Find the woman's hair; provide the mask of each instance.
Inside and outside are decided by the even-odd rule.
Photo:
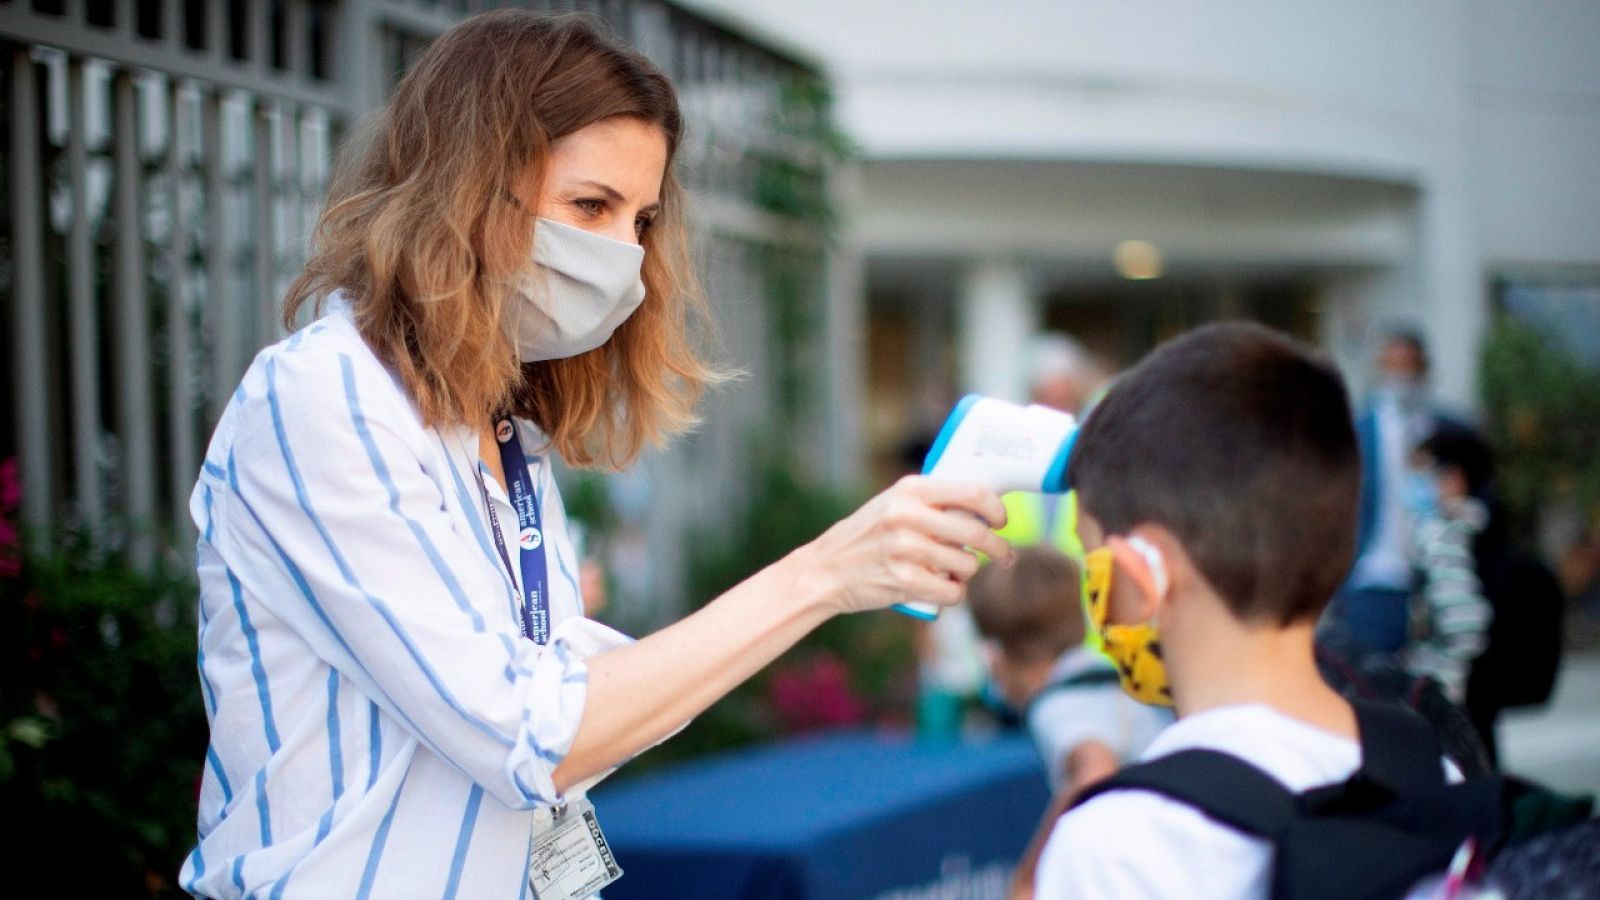
[[[591,19],[504,10],[469,18],[434,41],[341,154],[305,271],[287,291],[284,319],[292,329],[300,308],[336,290],[344,291],[364,340],[400,377],[428,425],[485,423],[494,412],[508,409],[537,423],[569,464],[626,465],[644,447],[697,424],[694,406],[703,388],[721,376],[700,356],[710,322],[705,297],[694,278],[686,239],[682,191],[671,166],[684,129],[675,92],[663,74],[643,56],[621,47]],[[553,142],[596,122],[621,116],[660,126],[669,152],[658,215],[643,237],[645,301],[603,347],[576,357],[521,365],[502,327],[502,309],[516,298],[508,281],[529,263],[534,223],[505,194],[532,171],[542,174]]]

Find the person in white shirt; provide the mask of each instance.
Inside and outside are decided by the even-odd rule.
[[[1085,421],[1069,464],[1069,481],[1078,493],[1090,615],[1128,693],[1146,702],[1174,706],[1179,717],[1142,754],[1149,761],[1192,747],[1219,750],[1252,765],[1294,792],[1343,781],[1363,764],[1355,709],[1319,677],[1312,640],[1317,620],[1353,559],[1360,460],[1342,380],[1334,366],[1261,326],[1233,323],[1199,329],[1158,349],[1120,380]],[[1273,874],[1273,844],[1218,822],[1192,806],[1148,790],[1129,787],[1091,795],[1057,820],[1039,863],[1034,885],[1037,898],[1266,898]]]
[[[1014,567],[985,567],[969,584],[968,605],[981,636],[990,677],[1005,705],[1019,713],[1038,750],[1053,792],[1074,794],[1085,785],[1115,771],[1122,763],[1136,759],[1161,729],[1173,720],[1169,711],[1138,703],[1120,690],[1115,670],[1104,656],[1084,645],[1086,629],[1080,601],[1080,578],[1077,566],[1061,552],[1047,547],[1020,548]]]
[[[636,642],[583,617],[578,563],[550,466],[557,454],[573,465],[625,465],[640,449],[693,425],[696,396],[718,374],[696,355],[692,324],[706,311],[693,286],[681,191],[671,166],[683,130],[674,90],[656,68],[582,19],[504,10],[467,20],[432,43],[339,166],[306,270],[287,295],[286,323],[314,305],[322,316],[255,358],[216,427],[190,507],[198,528],[200,682],[211,731],[198,807],[198,843],[183,865],[180,884],[196,897],[520,898],[561,875],[529,861],[582,801],[586,785],[668,735],[831,616],[916,599],[955,604],[978,564],[971,549],[1008,561],[1011,550],[988,530],[1005,518],[999,497],[978,487],[907,478],[819,537],[675,625]]]

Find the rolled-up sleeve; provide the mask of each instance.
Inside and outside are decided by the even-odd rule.
[[[586,656],[627,640],[596,623],[576,618],[560,623],[546,647],[523,638],[507,611],[511,603],[506,579],[483,563],[483,550],[456,528],[437,480],[426,469],[438,462],[415,415],[392,385],[359,368],[345,353],[320,348],[283,351],[265,362],[263,378],[238,397],[232,450],[220,475],[236,508],[226,519],[237,558],[225,560],[252,596],[431,749],[507,805],[519,808],[559,799],[551,777],[574,740],[587,696]]]

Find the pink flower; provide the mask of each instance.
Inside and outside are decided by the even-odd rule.
[[[18,576],[21,570],[21,564],[17,553],[19,541],[18,532],[13,522],[5,518],[0,518],[0,577],[12,578]]]
[[[11,516],[20,502],[21,490],[16,457],[10,457],[0,462],[0,577],[12,578],[20,574],[21,568],[19,556],[19,533]]]
[[[770,694],[776,712],[786,731],[795,732],[860,725],[866,718],[866,705],[850,686],[848,667],[832,653],[820,652],[804,662],[776,673],[770,683]]]
[[[0,512],[9,514],[20,503],[21,493],[21,485],[19,476],[17,459],[13,456],[0,462]]]

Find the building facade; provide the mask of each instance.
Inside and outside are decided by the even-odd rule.
[[[1435,390],[1458,408],[1475,407],[1479,343],[1496,296],[1528,289],[1581,307],[1572,316],[1600,319],[1600,14],[1587,0],[1426,0],[1414,3],[1229,2],[1045,0],[979,4],[950,0],[785,3],[773,0],[697,0],[695,5],[783,38],[824,62],[838,87],[841,125],[859,145],[860,163],[846,216],[860,299],[835,300],[858,314],[860,340],[849,359],[860,371],[859,438],[889,472],[894,443],[957,391],[974,390],[1020,398],[1027,388],[1029,336],[1042,329],[1068,332],[1116,364],[1127,364],[1164,336],[1213,317],[1249,316],[1285,328],[1332,351],[1360,391],[1376,336],[1394,323],[1415,326],[1433,345]],[[1146,271],[1118,272],[1118,246]]]

